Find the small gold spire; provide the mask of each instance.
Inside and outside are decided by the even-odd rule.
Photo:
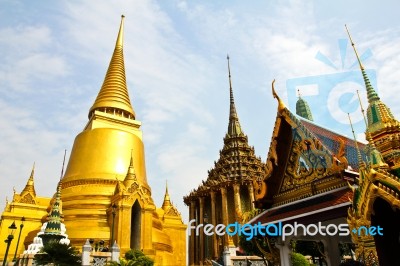
[[[280,98],[277,94],[274,87],[275,79],[272,82],[272,91],[273,97],[277,99],[278,103],[278,112],[282,112],[286,107],[282,100]]]
[[[364,161],[362,159],[361,153],[359,149],[357,140],[355,134],[351,119],[350,115],[348,112],[348,116],[350,124],[352,131],[353,136],[355,143],[356,148],[358,156],[359,167],[361,168],[364,164]]]
[[[127,187],[131,186],[132,184],[136,179],[136,175],[133,163],[133,149],[131,149],[131,153],[130,164],[128,168],[127,174],[124,180],[124,185]]]
[[[171,202],[170,197],[168,191],[168,185],[166,180],[166,189],[164,199],[162,206],[162,208],[164,211],[168,211],[166,210],[173,206]]]
[[[28,180],[25,187],[21,193],[21,195],[26,194],[30,192],[32,193],[35,198],[36,194],[34,186],[34,176],[35,166],[35,162],[34,162],[29,179]]]
[[[116,43],[114,52],[111,59],[103,84],[95,101],[89,112],[89,119],[96,110],[107,112],[106,109],[125,117],[135,119],[135,113],[131,105],[126,81],[125,72],[123,50],[123,38],[124,20],[124,16],[122,15],[120,27]]]

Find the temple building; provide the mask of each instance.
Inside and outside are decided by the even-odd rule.
[[[253,218],[248,224],[302,224],[306,226],[319,223],[326,226],[331,225],[348,224],[349,234],[345,236],[331,235],[306,235],[302,232],[296,236],[269,238],[269,241],[274,243],[269,250],[262,250],[267,259],[282,266],[290,265],[290,253],[295,251],[300,242],[313,242],[318,254],[317,262],[329,265],[339,265],[345,258],[346,245],[349,256],[365,265],[398,265],[397,252],[400,248],[399,240],[400,206],[400,123],[393,115],[390,110],[380,99],[370,82],[349,34],[364,80],[368,99],[368,104],[365,134],[368,144],[363,144],[311,122],[312,117],[307,103],[300,96],[296,106],[296,115],[290,111],[276,93],[272,84],[273,95],[278,101],[278,111],[267,161],[267,173],[265,179],[260,182],[254,179],[257,187],[263,187],[255,193],[256,207],[264,210],[261,214]]]
[[[189,207],[189,221],[195,220],[197,224],[214,224],[212,225],[234,223],[241,220],[244,213],[254,209],[254,193],[253,180],[258,178],[263,180],[265,173],[265,167],[260,158],[255,155],[254,148],[249,146],[247,137],[242,130],[236,110],[233,93],[230,70],[229,57],[228,58],[229,90],[230,94],[230,104],[228,129],[223,141],[224,143],[219,159],[214,163],[214,167],[208,172],[208,176],[204,182],[195,189],[190,192],[184,199],[185,204]],[[189,237],[189,265],[196,265],[205,263],[208,260],[218,258],[221,254],[225,246],[232,245],[238,246],[238,237],[236,236],[229,240],[227,233],[223,236],[208,236],[202,233],[198,235],[192,230]]]
[[[72,245],[81,248],[87,239],[103,240],[111,246],[115,240],[120,247],[122,254],[131,249],[143,250],[144,254],[155,260],[156,265],[184,265],[186,261],[186,227],[178,210],[172,204],[167,190],[162,208],[157,208],[151,196],[151,189],[147,181],[143,141],[140,121],[136,120],[136,115],[130,101],[125,75],[123,48],[123,38],[124,16],[121,23],[114,51],[102,86],[88,114],[89,120],[81,133],[76,136],[65,173],[62,180],[61,194],[64,222]],[[25,246],[21,244],[17,253],[21,254],[32,241],[42,226],[42,218],[48,215],[47,209],[50,204],[50,199],[37,196],[34,189],[33,171],[24,190],[19,194],[14,193],[13,201],[7,203],[1,218],[0,238],[6,239],[9,222],[25,216],[25,224],[21,239]],[[0,242],[0,256],[4,256],[5,245]]]
[[[288,109],[275,91],[273,81],[272,88],[273,96],[277,99],[278,109],[267,159],[267,172],[264,180],[254,181],[258,187],[265,187],[255,194],[256,207],[265,211],[248,222],[252,224],[261,224],[265,226],[269,224],[295,225],[295,223],[313,227],[319,223],[323,226],[331,225],[338,229],[340,224],[346,224],[347,210],[351,205],[352,191],[348,185],[348,181],[353,183],[358,176],[358,154],[354,140],[319,125],[309,120],[312,116],[306,101],[299,97],[295,114]],[[314,262],[318,265],[339,265],[341,261],[340,244],[351,244],[351,237],[337,234],[308,234],[300,227],[296,235],[287,236],[283,239],[280,235],[267,240],[274,243],[269,250],[261,250],[270,262],[284,266],[291,265],[290,256],[295,246],[315,246]],[[360,142],[358,147],[365,147]]]

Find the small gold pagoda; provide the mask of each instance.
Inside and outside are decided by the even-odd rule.
[[[72,245],[80,248],[87,239],[103,240],[111,246],[115,240],[123,254],[130,249],[138,249],[154,260],[156,265],[186,265],[186,227],[179,212],[172,204],[167,190],[162,208],[157,208],[151,196],[151,189],[147,181],[145,164],[144,145],[142,139],[141,122],[136,119],[136,115],[130,101],[125,75],[123,48],[124,15],[122,18],[114,51],[102,86],[88,114],[89,120],[82,132],[76,136],[62,183],[62,209],[66,228]],[[33,171],[26,187],[20,195],[14,194],[13,202],[7,203],[6,210],[2,215],[0,237],[6,238],[8,222],[16,217],[23,215],[27,218],[25,232],[32,231],[25,241],[27,245],[40,229],[42,217],[46,217],[50,199],[36,197],[33,185]],[[4,249],[0,246],[0,256]]]

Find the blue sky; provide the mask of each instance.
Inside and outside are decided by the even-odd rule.
[[[60,174],[64,149],[70,151],[75,137],[83,128],[87,121],[87,114],[102,84],[115,44],[121,14],[126,15],[124,49],[126,73],[131,102],[142,125],[144,136],[148,180],[157,206],[161,205],[167,179],[172,200],[187,220],[187,210],[182,201],[182,197],[198,186],[218,157],[227,128],[229,105],[229,89],[226,54],[230,55],[233,86],[237,110],[242,127],[257,155],[265,161],[276,116],[277,104],[271,93],[271,81],[276,78],[276,89],[292,111],[297,85],[302,82],[302,95],[309,102],[315,121],[347,135],[352,134],[345,122],[341,125],[341,105],[349,103],[356,122],[361,118],[354,108],[354,88],[359,89],[364,100],[363,87],[357,84],[357,77],[350,73],[358,70],[350,45],[338,47],[338,40],[347,39],[344,24],[348,25],[360,54],[371,51],[364,64],[371,74],[381,97],[398,118],[400,113],[398,102],[400,47],[399,4],[395,1],[368,3],[360,1],[250,1],[162,1],[44,1],[36,2],[3,0],[0,4],[0,191],[0,210],[4,207],[6,195],[11,200],[14,186],[18,193],[23,189],[35,161],[36,165],[35,184],[38,195],[51,196],[55,191]],[[318,53],[322,54],[332,62],[336,69],[316,59]],[[363,123],[359,122],[358,133],[362,133]],[[333,118],[327,118],[326,112],[330,112]]]

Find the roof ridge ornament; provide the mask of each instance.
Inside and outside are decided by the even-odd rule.
[[[278,95],[275,90],[274,83],[275,85],[275,78],[272,82],[272,93],[274,98],[277,99],[278,103],[278,112],[280,112],[281,113],[285,108],[286,110],[286,106],[285,105]]]

